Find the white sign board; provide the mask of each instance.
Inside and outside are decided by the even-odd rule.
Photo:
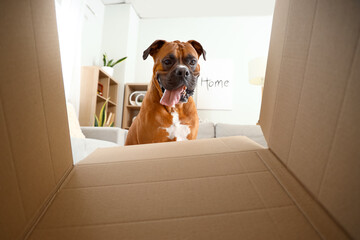
[[[198,79],[197,88],[197,109],[220,110],[232,110],[232,95],[233,73],[233,61],[229,59],[215,59],[213,60],[209,60],[201,64],[201,73]]]

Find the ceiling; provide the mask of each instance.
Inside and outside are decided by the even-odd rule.
[[[275,0],[223,0],[219,1],[211,0],[102,0],[105,5],[131,3],[140,18],[168,18],[191,17],[213,17],[236,16],[264,16],[273,14]]]

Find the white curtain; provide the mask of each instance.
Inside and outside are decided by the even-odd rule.
[[[56,6],[56,12],[58,29],[60,49],[62,68],[63,77],[66,99],[68,102],[72,103],[78,113],[79,106],[81,62],[81,44],[82,28],[84,16],[84,0],[55,0]]]

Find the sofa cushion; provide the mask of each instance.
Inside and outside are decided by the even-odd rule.
[[[231,124],[217,123],[215,127],[216,138],[222,137],[237,136],[246,136],[264,147],[267,147],[267,143],[264,137],[260,126],[258,125],[243,125]]]
[[[215,138],[215,127],[213,122],[200,122],[198,132],[197,139],[204,139],[211,138]]]
[[[88,138],[71,138],[71,144],[74,164],[78,163],[81,160],[93,152],[98,148],[104,148],[118,146],[118,145],[112,142],[94,139]]]
[[[81,129],[86,138],[90,138],[97,139],[105,141],[109,141],[117,144],[123,146],[125,142],[128,130],[123,129],[116,127],[81,127]]]

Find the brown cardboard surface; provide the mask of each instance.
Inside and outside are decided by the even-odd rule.
[[[113,224],[98,226],[80,227],[64,229],[55,229],[35,231],[31,239],[47,239],[51,240],[56,239],[87,239],[91,240],[104,239],[150,239],[154,236],[154,239],[202,239],[206,240],[211,239],[276,239],[320,239],[307,223],[305,218],[297,211],[296,207],[289,206],[284,208],[274,209],[268,211],[262,210],[247,211],[236,213],[223,214],[165,220],[119,224]],[[280,233],[276,230],[279,229]]]
[[[291,191],[284,187],[270,167],[280,163],[268,150],[260,148],[249,150],[224,153],[220,148],[218,152],[183,156],[163,157],[159,150],[157,159],[155,154],[135,160],[130,151],[122,155],[120,160],[116,153],[123,147],[109,149],[108,162],[77,165],[37,226],[30,239],[96,239],[100,238],[113,239],[119,238],[134,239],[160,239],[181,236],[191,239],[216,239],[220,236],[229,236],[225,239],[235,239],[241,237],[248,239],[294,239],[320,239],[321,232],[309,222],[308,218],[297,205],[298,201],[294,201],[293,191],[297,192],[300,185],[293,185]],[[184,151],[190,145],[166,143],[159,146],[169,152]],[[190,143],[195,149],[208,141],[225,142],[220,139],[209,139]],[[264,161],[261,150],[272,156],[267,161],[276,161],[272,165]],[[340,228],[333,222],[332,231],[342,233]],[[238,137],[233,137],[235,142]],[[328,217],[327,221],[333,221]],[[293,178],[288,180],[297,181]]]
[[[294,173],[314,195],[318,195],[321,182],[333,143],[334,136],[338,122],[347,85],[359,37],[360,21],[360,2],[356,1],[335,1],[330,4],[325,1],[319,1],[317,7],[310,46],[302,93],[299,103],[299,107],[288,162],[288,166]],[[358,138],[353,140],[360,142]]]
[[[360,39],[358,39],[356,54],[353,63],[349,81],[343,103],[343,106],[339,117],[335,134],[326,167],[324,171],[322,182],[318,196],[320,200],[324,205],[330,211],[348,228],[350,233],[354,236],[360,236],[360,229],[358,224],[360,221],[360,196],[360,182],[359,178],[360,174],[360,156],[358,135],[360,137],[360,129],[358,126],[360,119],[359,103],[360,99],[359,91],[360,87]]]
[[[49,144],[56,183],[59,183],[65,173],[72,164],[72,157],[70,149],[70,138],[65,133],[69,131],[68,122],[59,125],[59,119],[66,117],[66,105],[58,103],[65,101],[63,86],[59,47],[57,43],[58,39],[56,20],[49,9],[54,9],[54,5],[53,1],[31,0],[32,16],[34,27],[34,36],[37,49],[41,49],[37,53],[37,59],[39,67],[39,74],[43,100],[46,123],[46,129],[48,132]]]
[[[0,27],[2,54],[0,61],[0,74],[1,132],[1,144],[4,149],[1,153],[1,164],[4,168],[1,172],[1,179],[7,178],[7,181],[1,181],[1,209],[5,209],[1,213],[1,239],[21,239],[34,224],[50,199],[66,173],[72,166],[72,159],[66,120],[65,101],[61,76],[58,44],[56,30],[53,1],[1,1]]]
[[[293,176],[280,162],[270,151],[265,151],[261,150],[257,152],[265,164],[270,170],[281,185],[285,188],[287,192],[291,197],[294,202],[302,213],[314,227],[323,239],[349,239],[348,235],[342,230],[339,228],[338,224],[331,219],[325,209],[321,207],[318,203],[304,187]]]
[[[7,225],[3,224],[0,224],[0,236],[5,239],[14,239],[18,236],[19,232],[22,232],[26,226],[26,220],[25,213],[23,207],[19,188],[18,187],[17,175],[15,167],[12,159],[12,155],[10,143],[7,141],[8,137],[7,130],[5,124],[4,112],[2,108],[1,98],[0,101],[0,123],[2,123],[0,127],[0,150],[1,154],[0,169],[0,182],[1,184],[0,193],[2,197],[0,197],[0,223],[8,223]],[[6,195],[6,197],[2,196]]]
[[[8,131],[10,146],[11,144],[14,165],[18,172],[18,182],[20,186],[22,197],[28,200],[23,202],[23,206],[27,219],[31,218],[42,205],[44,200],[48,195],[55,183],[50,156],[47,133],[45,129],[46,123],[44,116],[43,101],[39,79],[35,41],[33,37],[33,28],[30,1],[8,4],[7,9],[2,17],[9,17],[1,21],[1,30],[5,31],[2,35],[2,40],[7,46],[5,54],[0,63],[1,67],[1,97],[5,119],[5,123]],[[16,70],[19,59],[28,64],[20,71]],[[37,186],[37,194],[34,194],[33,185]],[[13,64],[12,67],[5,63],[6,60]],[[12,25],[7,25],[8,21],[13,22]],[[16,34],[11,32],[16,30]]]
[[[234,138],[229,137],[216,139],[206,139],[196,140],[196,145],[191,141],[175,142],[152,144],[136,145],[128,146],[125,148],[112,148],[111,152],[106,149],[98,149],[85,159],[78,164],[89,164],[100,163],[115,162],[123,160],[123,156],[126,155],[128,160],[136,160],[156,158],[160,158],[183,157],[193,155],[200,155],[205,153],[209,154],[214,153],[221,153],[239,151],[249,151],[263,148],[262,146],[244,136],[238,136]],[[169,143],[172,147],[168,150]]]
[[[320,239],[313,230],[308,231],[304,231],[302,222],[306,224],[304,217],[299,214],[295,207],[290,206],[279,209],[270,210],[269,212],[262,210],[248,211],[237,213],[213,215],[209,216],[189,218],[183,218],[163,221],[139,222],[126,224],[113,224],[101,226],[95,226],[64,229],[56,229],[36,231],[33,236],[37,239],[60,239],[59,235],[64,239],[80,239],[80,237],[87,239],[151,239],[152,235],[156,239],[240,239]],[[284,230],[279,234],[276,229]]]
[[[276,100],[272,125],[268,141],[271,142],[271,148],[286,165],[288,158],[299,104],[298,104],[302,90],[304,77],[309,51],[309,47],[312,34],[316,2],[315,0],[307,0],[305,1],[292,1],[288,11],[286,34],[286,40],[283,45],[283,52],[281,60],[281,70],[279,67],[279,73],[276,94]]]
[[[266,70],[266,80],[264,84],[264,89],[262,99],[261,109],[259,122],[261,126],[264,136],[267,141],[269,148],[271,148],[271,142],[269,141],[275,103],[277,91],[276,92],[278,78],[280,73],[280,68],[282,61],[282,57],[283,47],[285,39],[287,19],[288,15],[289,4],[289,0],[278,0],[275,9],[273,19],[272,27],[271,38],[268,55]]]
[[[174,180],[166,180],[159,182],[142,183],[106,186],[104,187],[91,187],[76,189],[65,189],[61,191],[48,210],[42,221],[38,224],[38,229],[75,227],[119,223],[146,221],[180,218],[218,214],[263,208],[263,204],[254,190],[251,185],[246,175],[239,174],[234,176],[208,177],[190,179]]]
[[[178,180],[195,177],[220,176],[224,174],[231,175],[248,172],[261,172],[266,170],[265,166],[259,159],[255,153],[251,152],[218,153],[203,155],[198,155],[163,158],[148,158],[140,160],[124,160],[112,163],[96,164],[81,164],[76,166],[76,174],[72,174],[65,188],[82,188],[92,186],[105,186],[132,183],[158,182],[165,180]],[[177,168],[170,168],[176,164]],[[95,177],[99,175],[102,176],[101,178]]]
[[[359,79],[359,70],[360,2],[348,0],[320,1],[290,1],[278,2],[282,7],[276,7],[273,25],[273,36],[271,40],[261,116],[261,123],[270,148],[273,152],[304,185],[312,194],[346,230],[353,238],[360,238],[359,228],[356,223],[360,221],[360,211],[359,207],[360,197],[360,169],[358,161],[358,151],[356,146],[360,146],[358,121],[359,117],[358,105],[359,99],[354,92],[359,92],[360,88],[355,79]],[[285,8],[288,3],[289,7]]]

